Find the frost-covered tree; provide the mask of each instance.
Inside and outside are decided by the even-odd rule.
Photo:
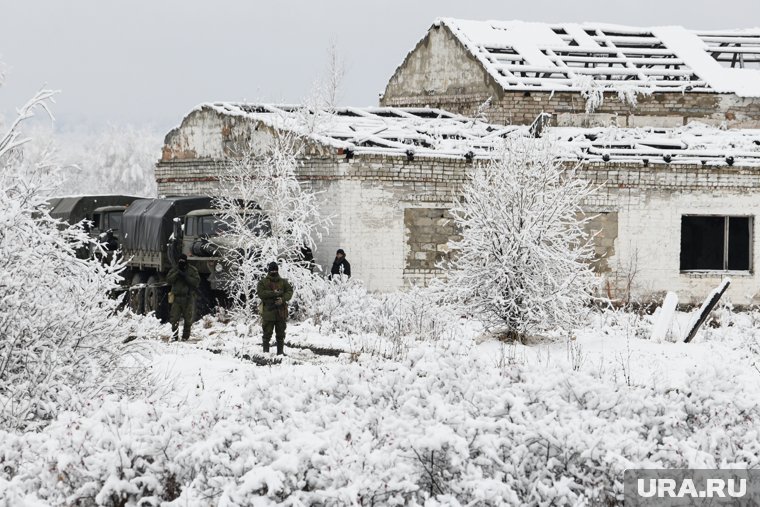
[[[510,339],[521,339],[531,333],[560,326],[572,326],[578,322],[581,307],[587,303],[596,279],[589,265],[593,252],[584,229],[586,219],[581,210],[580,203],[592,190],[587,182],[564,170],[551,144],[547,140],[528,138],[509,138],[498,148],[489,162],[482,166],[474,168],[463,188],[462,198],[455,203],[451,212],[461,232],[461,239],[452,243],[453,256],[450,262],[446,287],[448,298],[465,305],[468,311],[480,318],[488,328],[503,333]]]
[[[108,294],[119,286],[119,264],[106,265],[76,258],[75,249],[88,239],[81,227],[74,226],[62,231],[46,211],[44,193],[51,181],[56,181],[57,164],[48,153],[40,159],[33,159],[23,152],[28,139],[21,134],[21,125],[39,110],[46,110],[54,92],[42,91],[20,109],[18,116],[0,138],[0,427],[11,428],[35,426],[54,416],[61,407],[70,408],[79,400],[101,392],[136,388],[126,362],[131,360],[132,345],[124,344],[133,333],[137,321],[117,311],[118,300],[109,299]]]
[[[228,289],[236,308],[247,318],[257,313],[258,300],[254,297],[256,285],[266,270],[266,264],[279,260],[281,275],[291,280],[297,288],[309,284],[312,274],[309,263],[303,260],[306,249],[315,250],[315,243],[330,223],[330,218],[321,216],[316,194],[297,180],[298,155],[303,146],[303,139],[294,134],[283,132],[270,138],[269,143],[254,150],[250,147],[241,147],[239,157],[233,157],[221,172],[219,196],[216,200],[216,207],[221,210],[221,219],[228,225],[220,240],[231,274]],[[298,292],[295,301],[299,302]]]
[[[87,129],[79,127],[60,131],[56,131],[43,125],[30,130],[30,136],[34,139],[24,148],[31,157],[54,147],[60,165],[61,183],[55,190],[55,195],[73,195],[119,193],[143,196],[155,196],[157,191],[153,170],[156,161],[160,156],[162,139],[161,135],[147,127],[141,127],[130,125],[110,125],[98,130]]]

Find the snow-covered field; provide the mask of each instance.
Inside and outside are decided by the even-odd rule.
[[[0,433],[0,493],[5,505],[338,505],[513,505],[622,503],[622,472],[630,467],[756,467],[760,462],[760,374],[754,363],[760,359],[760,325],[756,313],[732,313],[725,309],[715,312],[717,327],[704,327],[692,344],[650,341],[653,319],[617,312],[591,314],[589,326],[568,337],[556,337],[525,345],[503,344],[483,334],[477,324],[463,320],[444,340],[406,343],[405,352],[391,360],[373,352],[376,338],[324,334],[310,322],[289,325],[287,356],[280,364],[263,364],[257,326],[206,319],[196,324],[193,343],[150,342],[150,371],[157,390],[147,399],[95,398],[80,412],[64,412],[38,433]],[[690,316],[677,314],[674,329],[678,335]]]

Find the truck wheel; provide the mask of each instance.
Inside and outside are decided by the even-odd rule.
[[[132,312],[136,314],[144,314],[145,296],[145,291],[143,287],[137,288],[136,287],[144,283],[144,276],[140,273],[134,273],[130,286],[129,302]]]
[[[198,320],[208,313],[210,313],[214,306],[214,301],[213,292],[207,279],[201,278],[196,297],[195,316],[194,314],[195,320]]]
[[[157,287],[158,295],[158,306],[156,309],[156,316],[160,321],[165,323],[169,321],[170,306],[171,306],[168,302],[168,295],[170,291],[168,287]]]
[[[161,287],[157,286],[158,282],[158,277],[152,274],[147,281],[147,285],[145,289],[144,304],[144,309],[146,314],[154,313],[158,319],[158,312],[160,301],[161,291]]]

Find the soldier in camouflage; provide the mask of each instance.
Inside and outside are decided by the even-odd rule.
[[[293,288],[287,280],[279,276],[279,270],[277,262],[273,262],[268,265],[268,274],[257,284],[257,294],[262,302],[262,309],[261,313],[263,332],[263,352],[269,352],[270,341],[274,330],[276,335],[277,355],[284,355],[284,346],[286,326],[288,311],[287,302],[293,297]]]
[[[170,313],[170,321],[172,329],[172,340],[177,342],[178,338],[179,319],[183,319],[183,327],[182,340],[185,341],[189,339],[194,316],[196,291],[200,284],[200,276],[198,270],[193,266],[188,264],[186,255],[182,254],[179,259],[176,266],[172,267],[167,276],[167,280],[171,285],[171,292],[173,296]]]

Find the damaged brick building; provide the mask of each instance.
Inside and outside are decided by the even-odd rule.
[[[542,112],[551,113],[554,126],[680,127],[694,120],[711,125],[732,128],[760,128],[760,30],[691,31],[681,27],[661,27],[641,28],[603,24],[529,23],[518,21],[475,21],[445,18],[436,21],[391,77],[381,99],[381,105],[401,107],[437,107],[468,116],[485,116],[491,123],[528,125]]]
[[[411,283],[423,283],[440,274],[435,264],[449,255],[448,243],[457,233],[447,211],[473,166],[487,162],[494,144],[506,136],[531,136],[529,127],[491,124],[436,109],[410,108],[351,108],[309,113],[318,115],[317,128],[306,132],[298,127],[303,110],[295,107],[248,104],[218,103],[199,105],[166,137],[163,155],[155,170],[160,195],[215,194],[219,175],[233,150],[242,142],[261,148],[283,131],[296,131],[308,145],[300,159],[299,180],[318,193],[325,213],[333,216],[334,223],[315,254],[318,264],[327,267],[337,247],[346,248],[355,275],[374,290],[395,290]],[[735,303],[751,303],[760,283],[755,266],[755,216],[760,215],[760,130],[723,130],[702,124],[692,124],[685,127],[648,129],[556,127],[546,128],[543,135],[552,137],[568,167],[577,167],[577,174],[600,188],[584,205],[585,212],[595,216],[591,224],[598,259],[595,264],[607,295],[617,298],[657,296],[670,289],[678,292],[682,302],[697,302],[729,272],[734,280],[728,294]]]

